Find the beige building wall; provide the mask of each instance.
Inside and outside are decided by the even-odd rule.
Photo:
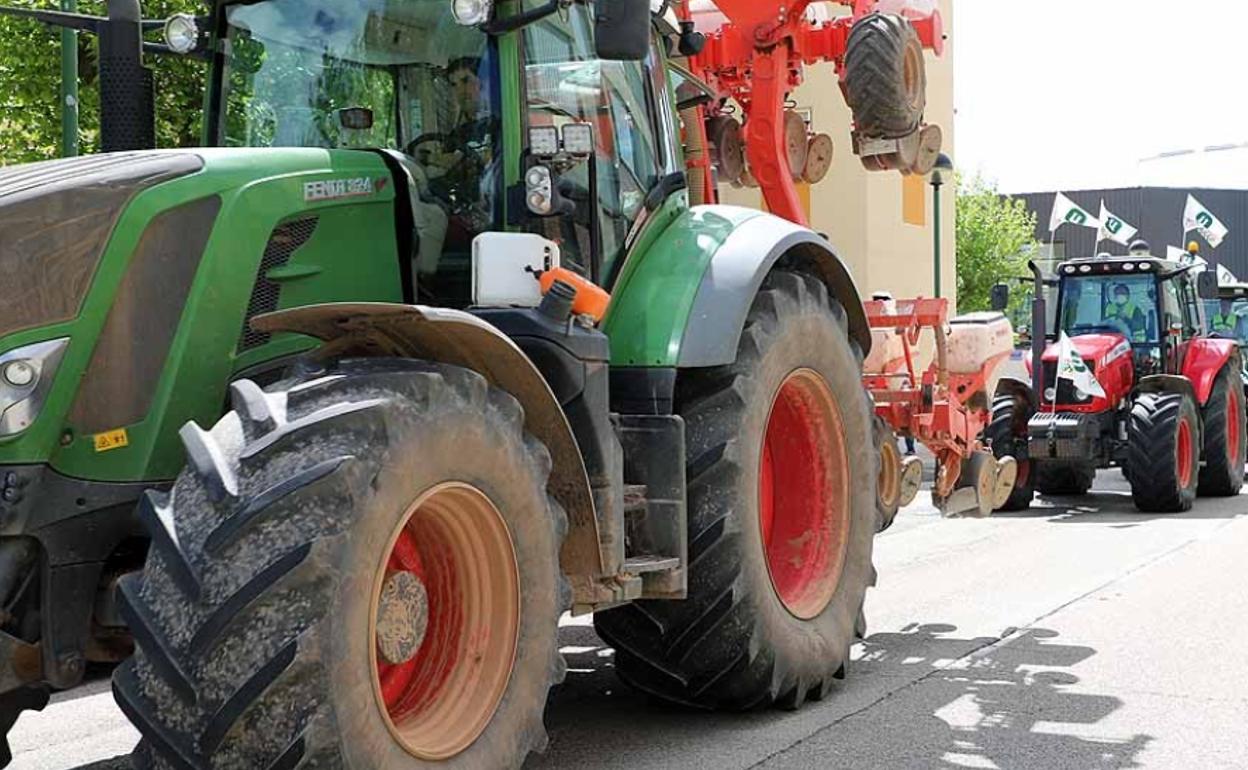
[[[849,264],[865,300],[873,291],[888,290],[896,297],[934,296],[934,248],[933,189],[928,178],[911,178],[908,182],[898,172],[867,172],[851,147],[849,110],[841,94],[833,64],[807,67],[805,84],[793,95],[799,110],[810,110],[814,131],[830,134],[837,146],[832,169],[825,180],[809,189],[811,223],[814,230],[827,234],[842,258]],[[956,44],[950,35],[941,58],[927,52],[928,96],[926,119],[944,130],[944,151],[957,164],[953,128],[953,57]],[[956,287],[954,235],[954,187],[952,174],[945,173],[945,185],[941,190],[942,296],[955,299]],[[735,189],[721,185],[722,202],[762,208],[762,194],[756,189]],[[909,223],[903,213],[907,184],[912,185],[909,195],[920,196]],[[952,28],[953,0],[939,0],[946,32]],[[829,6],[839,12],[844,6]]]

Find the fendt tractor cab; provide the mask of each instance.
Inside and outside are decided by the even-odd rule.
[[[1243,483],[1245,456],[1245,404],[1240,380],[1241,354],[1237,340],[1208,334],[1202,300],[1216,297],[1216,279],[1212,273],[1195,271],[1194,264],[1134,255],[1067,260],[1057,268],[1056,328],[1050,335],[1036,335],[1029,371],[1033,382],[1003,381],[994,404],[993,421],[986,432],[997,455],[1014,455],[1019,467],[1015,490],[1004,508],[1015,511],[1030,506],[1035,491],[1050,495],[1083,495],[1091,486],[1097,469],[1120,465],[1128,479],[1136,506],[1142,511],[1169,512],[1188,510],[1197,495],[1238,495]],[[1044,297],[1032,305],[1040,329],[1046,312]],[[997,292],[998,304],[1006,298],[1004,285]]]
[[[706,178],[687,189],[683,142],[700,135],[698,102],[676,97],[668,58],[695,55],[708,41],[664,2],[622,0],[254,0],[214,3],[207,18],[170,20],[162,49],[199,53],[209,62],[205,149],[122,152],[0,169],[0,716],[1,727],[82,679],[88,662],[121,662],[113,681],[117,701],[142,734],[141,767],[514,767],[545,744],[543,703],[564,670],[556,633],[562,612],[592,613],[627,683],[663,699],[704,708],[795,707],[830,690],[859,634],[878,521],[872,415],[859,378],[872,330],[846,265],[819,233],[760,211],[715,205]],[[855,116],[890,116],[892,125],[858,119],[854,138],[879,168],[930,169],[940,133],[922,122],[924,49],[942,42],[939,14],[854,0],[851,14],[811,25],[799,40],[828,42],[825,55],[849,68]],[[49,12],[35,17],[100,32],[105,147],[150,107],[150,72],[138,64],[144,29],[134,0],[109,0],[114,23]],[[800,64],[786,15],[743,0],[720,0],[723,15],[751,21],[748,31],[725,23],[716,41]],[[771,158],[761,183],[795,172],[787,157]],[[804,25],[806,1],[785,4]],[[793,83],[771,93],[781,107]]]

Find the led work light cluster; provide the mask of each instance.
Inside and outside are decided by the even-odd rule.
[[[544,162],[529,169],[525,176],[527,205],[531,213],[540,216],[549,216],[560,213],[562,201],[556,183],[556,174],[551,167],[568,168],[592,157],[594,150],[593,127],[587,123],[573,123],[563,126],[562,130],[553,126],[533,127],[529,134],[529,151],[532,156]]]

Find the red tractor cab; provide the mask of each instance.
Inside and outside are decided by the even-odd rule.
[[[1145,256],[1074,259],[1058,265],[1053,331],[1034,334],[1029,383],[1006,379],[999,385],[985,437],[998,457],[1013,456],[1018,462],[1017,481],[1003,510],[1027,509],[1036,491],[1046,495],[1083,495],[1100,468],[1123,467],[1136,505],[1141,511],[1172,512],[1187,510],[1199,495],[1228,496],[1238,494],[1243,484],[1246,431],[1239,342],[1210,334],[1203,301],[1217,297],[1216,276],[1194,270],[1195,265]],[[1033,302],[1033,327],[1041,331],[1050,315],[1043,292]],[[1032,265],[1039,286],[1043,286],[1038,268]]]

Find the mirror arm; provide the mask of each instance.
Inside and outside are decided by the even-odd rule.
[[[518,30],[552,15],[576,2],[585,2],[585,0],[551,0],[547,4],[509,17],[501,20],[495,19],[483,24],[481,28],[488,36],[500,36]]]

